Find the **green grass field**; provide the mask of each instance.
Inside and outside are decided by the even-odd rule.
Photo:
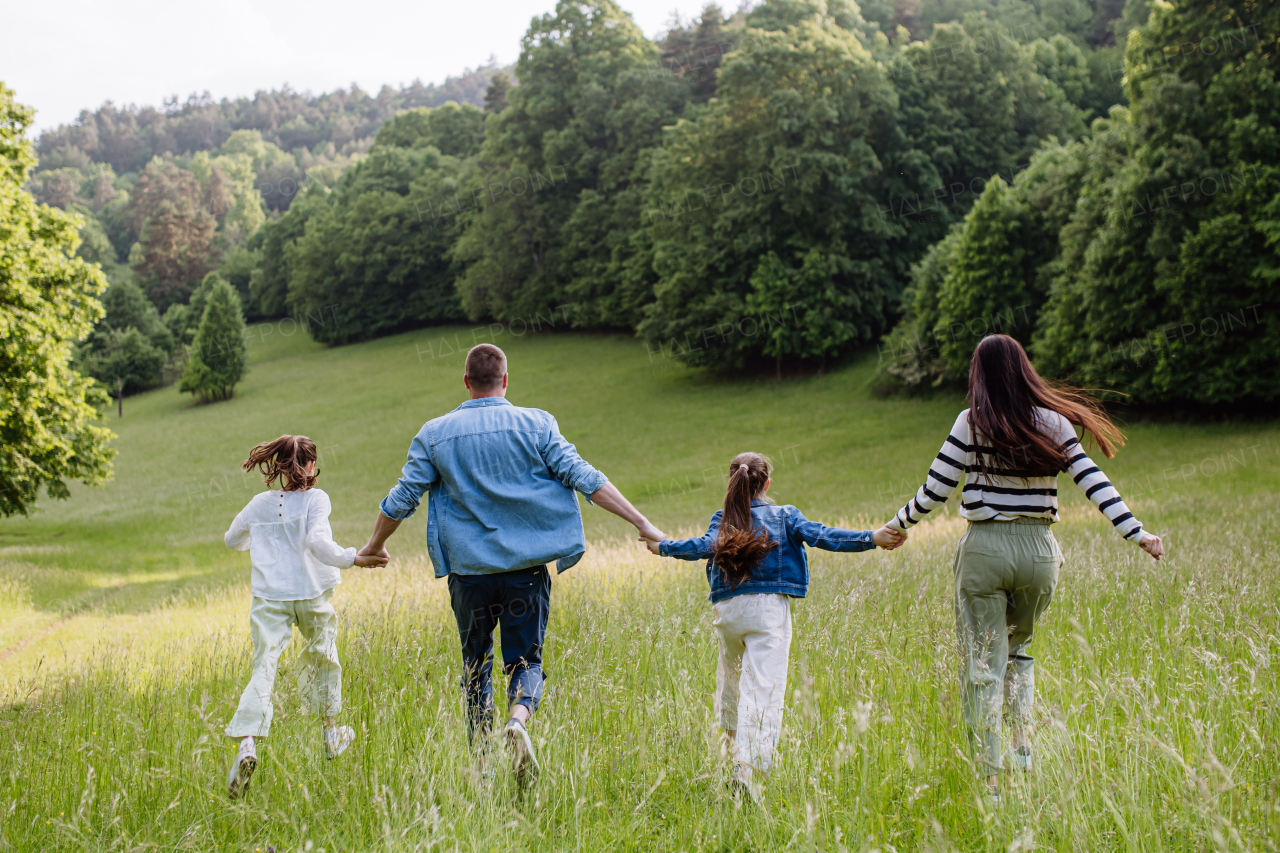
[[[950,597],[951,552],[963,528],[953,506],[917,531],[903,550],[856,555],[814,553],[811,598],[798,604],[782,758],[762,809],[738,806],[726,793],[710,715],[715,653],[701,565],[659,560],[626,539],[629,528],[597,509],[584,509],[592,549],[582,564],[556,580],[547,652],[548,694],[534,728],[546,774],[524,798],[503,778],[487,793],[478,785],[462,724],[456,634],[443,583],[432,579],[419,515],[390,542],[394,560],[386,570],[349,570],[338,593],[347,711],[359,741],[341,760],[325,762],[315,721],[297,711],[290,664],[281,665],[276,721],[248,800],[229,805],[222,789],[232,745],[220,736],[249,671],[247,556],[226,550],[220,538],[234,514],[261,485],[238,468],[251,445],[284,432],[308,433],[322,449],[320,485],[333,497],[335,535],[342,544],[361,544],[419,426],[462,402],[461,363],[472,329],[432,329],[333,350],[265,325],[251,341],[252,371],[230,402],[198,407],[171,387],[125,401],[113,481],[0,526],[0,850],[865,850],[1275,850],[1280,843],[1280,525],[1275,507],[1280,424],[1132,423],[1129,444],[1105,469],[1147,527],[1167,537],[1168,557],[1160,566],[1114,534],[1099,513],[1063,481],[1062,584],[1038,637],[1038,773],[1006,781],[1006,805],[994,815],[981,808],[960,725]],[[722,380],[679,367],[626,336],[497,336],[511,360],[513,402],[552,410],[567,438],[670,535],[701,527],[720,502],[728,458],[750,448],[776,460],[774,496],[826,522],[865,527],[882,523],[915,488],[963,401],[876,399],[869,391],[877,366],[874,352],[820,378]]]

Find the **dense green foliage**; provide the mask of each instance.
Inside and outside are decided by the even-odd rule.
[[[643,209],[643,190],[648,154],[658,143],[661,130],[676,117],[684,89],[654,78],[660,52],[612,0],[583,4],[564,1],[554,11],[535,19],[524,39],[515,72],[521,83],[507,94],[508,107],[489,120],[479,176],[470,195],[476,207],[458,243],[455,254],[467,267],[456,286],[469,316],[509,319],[547,314],[567,305],[577,326],[633,326],[650,291],[643,271],[632,273],[635,234]]]
[[[234,392],[234,387],[243,377],[247,369],[247,358],[244,321],[238,295],[228,282],[213,274],[207,282],[207,299],[182,376],[179,390],[184,393],[193,393],[202,403],[229,399]]]
[[[283,287],[268,286],[267,300],[259,306],[251,286],[254,270],[271,264],[250,240],[270,216],[289,209],[308,186],[332,186],[345,168],[365,156],[384,123],[402,110],[437,106],[450,102],[479,105],[498,69],[486,66],[435,86],[417,82],[397,91],[385,86],[375,97],[353,88],[318,96],[301,95],[288,89],[258,92],[254,97],[214,102],[208,95],[192,96],[184,103],[166,101],[162,109],[114,106],[111,102],[94,111],[84,111],[74,123],[43,132],[38,141],[39,166],[26,185],[39,201],[82,214],[80,256],[101,265],[112,281],[136,280],[162,310],[183,303],[208,271],[217,269],[236,287],[249,316],[277,316],[287,311]],[[483,136],[482,121],[473,119],[465,154],[473,154]]]
[[[460,218],[443,213],[464,191],[463,174],[467,159],[476,155],[483,137],[484,112],[469,105],[450,104],[431,110],[421,109],[404,112],[384,125],[368,158],[349,170],[335,193],[314,190],[281,220],[262,230],[264,266],[253,291],[260,304],[286,303],[303,320],[315,339],[330,342],[369,337],[407,327],[461,318],[454,283],[457,271],[449,253],[460,231]]]
[[[87,336],[104,310],[96,298],[107,284],[100,270],[77,256],[79,217],[39,204],[21,188],[36,160],[25,134],[32,121],[32,110],[15,102],[12,91],[0,83],[0,516],[29,513],[42,486],[53,499],[69,496],[66,479],[78,479],[91,483],[104,481],[112,454],[106,445],[112,433],[93,424],[100,398],[89,381],[71,368],[73,343]]]
[[[124,393],[135,393],[161,384],[163,368],[175,350],[175,337],[162,320],[154,305],[135,284],[126,280],[111,284],[100,299],[106,312],[91,334],[79,350],[77,367],[81,372],[104,381],[113,390],[120,386]]]
[[[750,355],[816,357],[831,356],[880,335],[895,310],[906,271],[956,214],[968,208],[974,176],[1008,173],[1043,139],[1083,132],[1075,109],[1057,86],[1036,71],[1032,51],[1011,40],[1005,30],[980,18],[938,27],[931,42],[887,53],[888,67],[864,46],[856,10],[833,9],[832,18],[801,17],[798,25],[767,3],[748,15],[745,36],[753,48],[728,55],[720,69],[717,99],[672,130],[654,159],[648,210],[658,285],[642,331],[654,347],[704,364],[726,359],[739,364]],[[1002,39],[1008,50],[979,52],[976,40]],[[788,29],[756,29],[756,22]]]
[[[1237,4],[1227,7],[1191,2],[1155,8],[1149,24],[1129,37],[1125,76],[1131,104],[1094,123],[1091,135],[1079,141],[1042,149],[1010,188],[992,183],[967,219],[916,268],[907,321],[889,338],[890,373],[909,384],[963,377],[975,337],[1013,321],[1011,333],[1031,345],[1033,357],[1045,372],[1094,386],[1120,390],[1147,402],[1185,401],[1203,403],[1275,400],[1280,376],[1280,166],[1280,85],[1274,76],[1280,11],[1273,5]]]
[[[164,314],[177,344],[189,344],[202,310],[183,310],[212,269],[233,285],[249,318],[293,315],[319,341],[336,344],[453,319],[638,331],[652,357],[738,370],[760,365],[816,368],[882,336],[906,315],[886,343],[891,377],[909,385],[957,379],[981,334],[1005,328],[1031,347],[1045,370],[1157,400],[1186,398],[1190,376],[1202,401],[1256,398],[1270,379],[1234,384],[1233,373],[1265,357],[1274,253],[1274,115],[1271,49],[1260,7],[1162,6],[1146,27],[1147,2],[966,0],[931,5],[844,0],[770,0],[727,16],[714,4],[650,42],[615,1],[565,2],[531,22],[512,78],[491,68],[468,104],[425,105],[388,89],[373,103],[328,96],[295,111],[285,124],[253,125],[251,102],[190,104],[147,126],[150,139],[186,138],[199,114],[219,129],[205,148],[150,158],[137,173],[116,174],[105,142],[95,149],[107,162],[52,159],[32,190],[53,203],[92,215],[79,251],[118,279],[132,277]],[[323,144],[290,149],[286,124],[329,127]],[[364,116],[358,147],[330,145],[352,109]],[[89,151],[87,117],[49,150]],[[110,345],[134,361],[146,354],[123,326]],[[266,197],[289,178],[289,204]],[[1242,311],[1255,313],[1241,335]]]
[[[36,147],[42,169],[85,169],[94,164],[108,164],[117,174],[140,173],[153,158],[217,150],[239,131],[252,131],[284,155],[256,164],[255,177],[267,202],[272,209],[285,209],[308,171],[318,163],[367,150],[380,126],[400,110],[436,106],[452,101],[482,106],[486,88],[498,69],[487,65],[436,86],[415,82],[398,90],[384,85],[375,97],[355,87],[315,96],[301,94],[288,89],[260,91],[251,98],[215,101],[208,94],[191,96],[184,102],[166,101],[162,108],[119,107],[109,102],[93,112],[85,110],[75,122],[42,133]],[[292,191],[286,178],[294,182]]]
[[[221,211],[263,211],[233,192],[222,203],[156,212],[154,230],[188,259],[186,267],[151,252],[141,213],[123,219],[138,233],[133,268],[162,308],[215,268],[237,287],[249,317],[294,314],[323,342],[342,342],[461,317],[541,327],[548,318],[580,328],[639,328],[651,350],[709,365],[806,360],[819,364],[883,333],[896,314],[910,266],[969,208],[989,175],[1012,176],[1043,140],[1083,135],[1090,101],[1106,97],[1088,59],[1102,42],[1041,15],[1032,27],[1019,7],[957,6],[928,26],[922,42],[884,16],[867,21],[853,3],[776,0],[727,16],[715,5],[651,43],[615,2],[587,4],[564,3],[534,20],[523,41],[514,86],[505,74],[490,78],[482,111],[454,104],[405,111],[382,127],[338,182],[313,180],[278,219],[243,226]],[[269,133],[251,139],[243,129],[227,137],[197,169],[194,155],[148,165],[164,176],[185,168],[208,200],[233,171],[224,158],[251,155],[238,174],[260,176],[284,155]]]

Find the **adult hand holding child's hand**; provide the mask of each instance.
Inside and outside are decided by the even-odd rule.
[[[905,543],[907,536],[907,532],[894,528],[883,526],[873,532],[873,543],[877,546],[886,550],[893,550]]]
[[[359,551],[355,561],[355,565],[363,567],[380,567],[386,565],[390,559],[390,555],[385,546],[379,548],[375,550],[368,544]]]
[[[636,526],[640,539],[659,542],[666,538],[665,534],[650,522],[646,519],[642,524]]]

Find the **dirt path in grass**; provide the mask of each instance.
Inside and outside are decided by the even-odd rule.
[[[16,655],[33,642],[48,636],[118,594],[126,586],[117,586],[105,592],[101,595],[64,614],[39,630],[23,638],[16,643],[0,651],[0,665],[4,664],[7,660]]]

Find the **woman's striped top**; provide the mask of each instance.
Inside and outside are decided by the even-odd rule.
[[[993,450],[972,438],[967,408],[957,418],[942,448],[931,465],[925,483],[913,499],[900,509],[888,526],[906,529],[918,523],[931,511],[941,506],[961,484],[961,516],[968,520],[1010,520],[1015,517],[1037,517],[1056,522],[1058,514],[1056,476],[1036,476],[1015,467],[1000,467],[1002,461]],[[1140,542],[1145,536],[1141,524],[1128,509],[1115,488],[1084,451],[1070,422],[1058,412],[1036,407],[1045,434],[1056,437],[1067,450],[1069,462],[1066,472],[1126,539]],[[977,456],[978,451],[987,457],[989,475],[982,475]],[[1003,459],[1012,465],[1017,460]]]

